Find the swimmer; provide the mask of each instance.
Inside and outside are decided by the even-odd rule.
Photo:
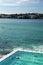
[[[16,56],[16,59],[20,59],[22,57]]]

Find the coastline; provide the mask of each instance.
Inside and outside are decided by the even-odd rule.
[[[3,56],[0,60],[0,62],[1,62],[10,56],[18,51],[30,52],[35,53],[43,54],[43,52],[38,52],[30,50],[20,49],[22,48],[17,48],[15,49],[14,47],[13,51],[8,54]]]
[[[10,19],[43,19],[43,12],[42,14],[40,13],[21,13],[19,14],[0,14],[0,18],[2,18],[7,19],[5,18]]]

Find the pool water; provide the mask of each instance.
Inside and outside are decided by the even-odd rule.
[[[1,62],[0,61],[0,65],[43,65],[43,54],[39,53],[41,54],[37,53],[27,52],[20,51],[18,51],[12,55]]]

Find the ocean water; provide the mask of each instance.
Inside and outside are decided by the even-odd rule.
[[[33,50],[37,52],[43,52],[43,19],[0,19],[0,54],[3,54],[1,55],[9,53],[13,48],[20,48],[24,49]]]

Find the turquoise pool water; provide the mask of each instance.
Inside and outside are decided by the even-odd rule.
[[[21,51],[23,52],[19,51],[17,52],[6,59],[4,61],[0,62],[0,65],[43,65],[43,54],[36,53],[26,52]]]

